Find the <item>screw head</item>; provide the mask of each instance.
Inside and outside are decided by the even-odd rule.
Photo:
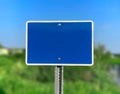
[[[63,24],[59,23],[58,26],[61,26]]]
[[[59,62],[61,59],[61,57],[58,57]]]

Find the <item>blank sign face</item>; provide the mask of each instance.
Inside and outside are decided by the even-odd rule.
[[[76,66],[77,65],[82,66],[86,65],[85,66],[93,65],[93,22],[91,21],[28,21],[26,24],[26,64],[29,65],[70,65]]]

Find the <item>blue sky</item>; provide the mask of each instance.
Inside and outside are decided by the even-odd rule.
[[[106,46],[107,50],[109,50],[114,53],[120,53],[120,0],[0,0],[0,43],[2,43],[5,47],[14,48],[24,48],[25,46],[25,24],[27,20],[93,20],[95,25],[94,27],[95,37],[95,44],[103,44]]]

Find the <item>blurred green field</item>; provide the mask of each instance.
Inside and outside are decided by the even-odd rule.
[[[12,81],[14,80],[11,80],[4,82],[4,81],[1,83],[5,82],[4,83],[4,85],[1,86],[4,86],[5,84],[5,88],[6,89],[2,89],[1,87],[0,92],[0,94],[54,94],[54,84],[52,83],[40,83],[20,79],[15,79],[17,80]],[[105,84],[105,86],[102,90],[99,86],[99,84],[94,84],[87,82],[79,81],[77,82],[65,82],[64,85],[64,94],[119,94],[120,92],[117,87],[111,84]]]
[[[54,94],[54,66],[27,66],[25,63],[25,55],[24,53],[22,54],[18,54],[6,56],[0,56],[0,94]],[[103,47],[102,46],[100,47],[95,48],[95,62],[94,66],[90,67],[64,67],[64,94],[120,94],[120,86],[114,81],[112,76],[109,73],[109,65],[111,65],[118,64],[116,65],[120,66],[120,59],[118,58],[111,58],[110,56],[110,52],[105,51]]]
[[[116,64],[120,64],[120,58],[111,58],[110,62],[111,60],[111,63]]]

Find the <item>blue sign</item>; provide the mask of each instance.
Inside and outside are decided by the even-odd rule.
[[[27,21],[26,24],[26,64],[29,65],[68,65],[79,66],[89,66],[93,65],[93,21]]]

